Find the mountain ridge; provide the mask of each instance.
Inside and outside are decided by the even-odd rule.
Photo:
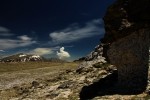
[[[2,63],[11,62],[32,62],[30,61],[35,62],[65,62],[67,61],[56,58],[46,58],[42,56],[38,55],[32,54],[18,53],[18,54],[11,55],[0,59],[1,64]]]

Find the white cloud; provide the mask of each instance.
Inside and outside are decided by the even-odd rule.
[[[25,41],[29,41],[33,39],[31,38],[26,35],[21,35],[23,36],[18,36],[19,39]]]
[[[0,26],[0,32],[9,32],[10,30],[4,27]]]
[[[57,57],[58,55],[59,59],[63,59],[71,57],[70,56],[70,54],[66,51],[63,50],[66,48],[62,47],[61,46],[59,53],[57,50]]]
[[[13,36],[15,34],[11,33],[10,34],[10,30],[7,28],[0,26],[0,36]]]
[[[0,49],[5,50],[3,49],[8,49],[20,47],[28,46],[33,44],[37,42],[35,40],[34,42],[31,38],[27,40],[27,38],[25,42],[25,40],[20,38],[21,39],[2,39],[4,38],[0,39]],[[23,34],[23,36],[24,36],[24,35]],[[21,37],[21,36],[20,35],[20,37]]]
[[[0,49],[4,50],[5,49],[9,49],[19,47],[31,45],[32,44],[37,42],[35,41],[33,41],[32,38],[31,38],[26,35],[18,36],[18,39],[11,39],[7,37],[11,36],[15,35],[14,34],[10,32],[11,31],[7,28],[0,26],[0,36],[4,36],[7,38],[0,38]]]
[[[98,20],[93,20],[89,22],[86,23],[85,26],[81,27],[77,24],[74,24],[70,26],[65,29],[51,33],[49,35],[52,40],[52,42],[51,40],[52,44],[67,43],[79,40],[80,39],[86,38],[98,35],[100,35],[104,34],[104,28],[103,28],[99,26],[103,24],[103,20],[101,19],[96,19]]]
[[[53,52],[54,51],[50,48],[37,48],[33,50],[32,49],[29,53],[31,54],[42,55],[52,54]]]
[[[33,44],[37,42],[35,41],[31,38],[26,35],[19,36],[15,39],[10,38],[9,36],[13,36],[14,34],[10,32],[10,30],[8,28],[0,26],[0,50],[10,49],[20,47],[28,46]],[[3,38],[4,37],[6,38]]]
[[[0,52],[6,52],[4,50],[0,50]]]

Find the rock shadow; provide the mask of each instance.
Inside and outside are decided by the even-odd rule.
[[[92,84],[88,86],[84,86],[81,91],[80,94],[80,100],[90,100],[97,96],[113,95],[115,94],[128,95],[135,94],[139,94],[139,92],[133,91],[130,90],[126,91],[122,88],[117,85],[118,81],[118,73],[116,69],[112,74],[109,75],[104,78],[100,79],[99,81]]]

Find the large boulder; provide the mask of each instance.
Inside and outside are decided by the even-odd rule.
[[[146,87],[147,83],[148,71],[149,52],[150,40],[150,1],[148,0],[117,0],[113,5],[109,7],[104,18],[106,33],[104,37],[101,41],[106,44],[110,44],[108,49],[107,47],[106,55],[105,55],[108,61],[112,64],[116,65],[118,69],[118,86],[119,86],[125,91],[130,91],[139,92],[143,91]]]

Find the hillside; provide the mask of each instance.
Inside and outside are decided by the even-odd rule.
[[[65,62],[67,61],[56,58],[45,58],[41,56],[32,54],[28,54],[20,53],[18,54],[12,55],[5,57],[1,59],[0,58],[0,62],[4,63],[9,62],[37,62],[41,61],[46,62]]]
[[[36,61],[43,61],[44,59],[44,58],[38,55],[31,55],[20,53],[18,54],[13,55],[6,57],[2,58],[0,61],[1,62],[23,62]]]

